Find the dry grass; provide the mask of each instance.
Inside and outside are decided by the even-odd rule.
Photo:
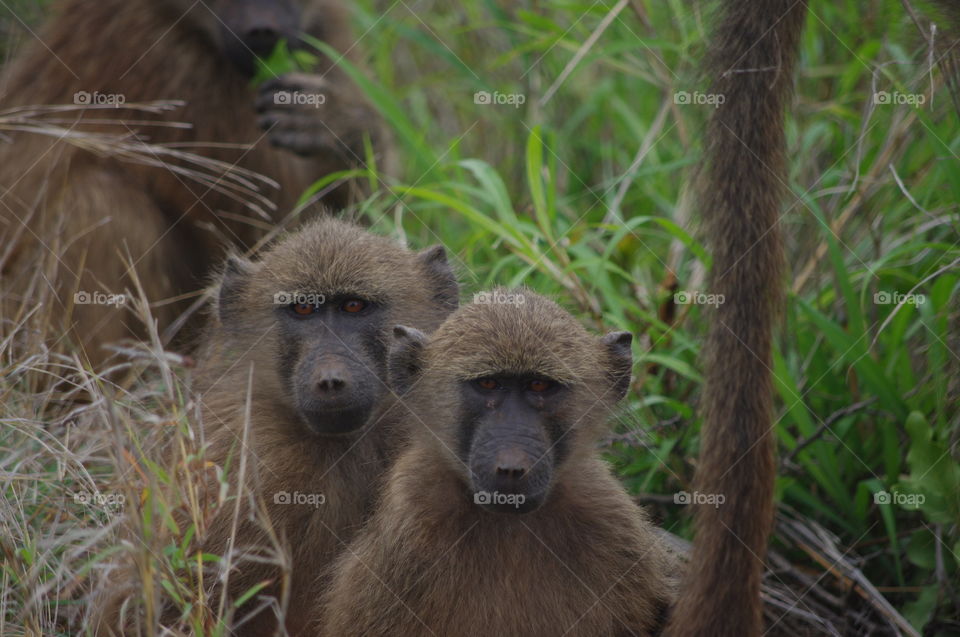
[[[191,358],[164,349],[173,334],[160,332],[134,273],[122,320],[142,325],[150,340],[112,344],[112,356],[102,369],[92,371],[66,334],[56,329],[61,312],[73,312],[72,299],[55,299],[46,280],[57,273],[37,269],[32,275],[28,300],[13,307],[0,279],[0,298],[7,299],[0,322],[0,533],[3,566],[0,577],[0,635],[77,635],[88,631],[86,612],[92,598],[122,577],[134,582],[124,611],[143,613],[146,626],[158,627],[162,609],[177,619],[166,629],[213,635],[222,633],[234,610],[206,597],[212,576],[228,578],[231,568],[250,555],[228,555],[221,571],[216,557],[191,552],[190,541],[221,506],[237,511],[238,495],[227,491],[224,468],[205,462],[203,424],[190,385]],[[246,170],[227,171],[227,179],[216,179],[228,167],[191,152],[145,143],[128,137],[65,128],[57,115],[78,110],[74,107],[45,106],[0,112],[0,131],[17,131],[50,136],[92,152],[139,164],[164,166],[184,177],[223,191],[265,217],[269,203],[258,191],[274,185],[266,178]],[[178,106],[173,102],[126,106],[154,114]],[[278,550],[254,558],[284,562]],[[245,497],[254,497],[249,484],[242,481]],[[203,294],[192,311],[203,305]],[[265,240],[277,235],[280,225]]]
[[[872,0],[864,4],[820,3],[812,9],[790,123],[791,193],[784,205],[793,286],[779,347],[777,435],[782,460],[778,493],[782,514],[766,581],[768,617],[786,634],[918,633],[954,634],[960,612],[957,578],[960,487],[946,488],[960,461],[958,237],[956,115],[937,71],[930,80],[926,46],[910,47],[917,30],[898,0]],[[370,69],[384,95],[378,105],[397,129],[423,135],[401,139],[406,172],[364,204],[359,215],[423,245],[442,240],[459,259],[469,288],[523,282],[565,301],[590,323],[638,331],[636,384],[609,452],[625,484],[655,510],[664,527],[689,537],[686,518],[671,496],[688,486],[697,450],[698,350],[708,309],[671,306],[669,289],[698,290],[707,264],[696,236],[697,205],[686,196],[686,172],[696,160],[704,113],[672,102],[676,90],[694,91],[709,16],[699,4],[631,2],[587,50],[615,2],[585,8],[568,2],[490,10],[501,3],[429,2],[413,11],[394,2],[357,2]],[[85,598],[129,563],[144,585],[133,591],[152,618],[169,599],[183,631],[220,635],[231,610],[207,596],[214,558],[190,553],[188,542],[222,506],[234,511],[239,498],[225,489],[224,468],[205,464],[203,430],[190,384],[190,359],[162,351],[171,333],[157,333],[143,303],[130,306],[152,336],[145,344],[124,344],[110,370],[93,374],[43,313],[53,305],[39,272],[35,297],[0,317],[0,635],[82,635]],[[25,130],[140,163],[161,158],[202,184],[220,168],[191,155],[192,148],[140,147],[121,135],[63,134],[72,106],[0,113],[0,132]],[[471,98],[478,89],[541,96],[563,73],[568,76],[548,104],[521,109],[479,108]],[[251,174],[241,174],[226,187],[261,218],[259,190],[270,185]],[[930,94],[929,109],[875,105],[876,89]],[[874,494],[895,489],[929,495],[923,509],[874,504]],[[927,296],[923,307],[878,305],[874,293],[917,290]],[[123,507],[75,499],[76,494],[99,494]],[[230,557],[282,562],[282,554]]]

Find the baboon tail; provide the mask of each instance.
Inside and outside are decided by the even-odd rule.
[[[723,0],[709,50],[708,64],[718,105],[709,121],[700,184],[700,205],[713,257],[709,291],[723,299],[712,316],[705,348],[705,384],[702,399],[703,426],[695,487],[699,492],[722,494],[723,505],[700,505],[695,516],[696,537],[688,576],[665,632],[671,636],[749,637],[762,634],[760,587],[765,552],[772,524],[775,466],[772,427],[772,338],[781,312],[784,259],[778,220],[786,182],[784,111],[792,95],[793,77],[806,10],[806,0]]]

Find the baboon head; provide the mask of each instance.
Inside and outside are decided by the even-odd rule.
[[[386,357],[390,333],[396,322],[409,322],[426,331],[434,328],[458,305],[458,286],[443,247],[437,246],[415,254],[389,240],[340,221],[324,217],[275,245],[257,264],[235,257],[228,258],[219,293],[217,338],[221,340],[229,364],[254,363],[256,392],[277,412],[299,422],[313,434],[340,434],[362,429],[370,420],[376,403],[386,394]]]
[[[556,304],[527,290],[497,290],[479,294],[475,302],[454,312],[429,339],[414,329],[397,325],[389,359],[391,383],[413,413],[413,431],[427,427],[433,435],[424,436],[428,444],[436,444],[466,484],[476,503],[492,511],[521,513],[535,510],[547,499],[551,489],[580,455],[594,453],[593,445],[616,402],[626,394],[630,381],[632,360],[630,332],[614,332],[601,338],[590,335],[573,317]]]
[[[340,11],[330,0],[209,0],[197,3],[190,0],[165,0],[166,7],[180,13],[179,17],[204,33],[244,75],[252,76],[256,69],[256,57],[267,58],[281,40],[286,40],[291,49],[301,47],[301,34],[305,33],[322,40],[328,32],[336,33],[342,18]]]

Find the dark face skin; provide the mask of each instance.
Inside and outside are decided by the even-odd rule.
[[[386,372],[386,351],[382,335],[385,317],[384,308],[365,299],[354,296],[306,297],[297,299],[303,302],[277,306],[280,340],[279,373],[289,388],[297,412],[307,427],[316,434],[325,435],[350,433],[364,427],[370,418],[374,407],[384,391],[382,380]]]
[[[563,407],[567,389],[561,385],[543,377],[532,375],[498,375],[462,382],[462,415],[458,454],[470,470],[475,502],[487,510],[503,513],[526,513],[537,509],[547,497],[555,466],[563,458],[565,451],[563,436],[569,425],[564,419]]]
[[[265,58],[269,56],[281,39],[286,40],[291,49],[298,47],[300,34],[303,29],[301,25],[301,10],[299,4],[293,0],[228,0],[221,3],[218,12],[220,41],[225,54],[238,70],[248,77],[256,72],[256,57]]]

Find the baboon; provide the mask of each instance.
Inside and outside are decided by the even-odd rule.
[[[557,304],[525,290],[497,290],[487,296],[492,302],[467,304],[449,317],[429,339],[417,330],[398,325],[389,357],[390,383],[401,396],[411,440],[393,466],[375,513],[337,562],[332,583],[317,614],[321,634],[330,636],[443,635],[458,637],[497,635],[652,635],[672,599],[677,566],[644,514],[629,497],[594,447],[614,406],[628,391],[631,374],[631,333],[622,331],[595,338]]]
[[[7,132],[0,140],[0,268],[4,280],[5,318],[16,319],[42,301],[48,304],[56,326],[75,326],[70,333],[93,363],[104,359],[103,343],[143,334],[114,306],[74,303],[84,292],[93,300],[133,288],[121,255],[130,255],[162,329],[183,311],[182,295],[195,291],[229,244],[247,249],[293,207],[308,186],[330,173],[362,163],[366,136],[379,151],[387,145],[378,115],[332,60],[324,59],[314,73],[290,73],[255,88],[251,83],[256,56],[267,56],[282,38],[296,48],[305,32],[346,53],[354,48],[342,3],[338,0],[97,0],[62,0],[52,7],[52,16],[36,38],[11,62],[0,80],[0,109],[12,116],[56,121],[74,133],[100,133],[171,149],[191,151],[222,163],[206,166],[207,181],[192,181],[169,156],[141,150],[142,157],[92,150],[33,132]],[[136,103],[181,99],[183,107],[157,113],[131,109]],[[32,106],[65,104],[85,107],[38,116]],[[335,208],[347,203],[348,187],[339,187],[324,200]],[[226,177],[230,174],[262,191],[260,200]],[[289,98],[296,94],[323,95],[324,104]],[[272,187],[246,173],[252,170],[276,182]],[[262,207],[260,216],[248,207],[250,201]],[[189,123],[189,128],[171,126],[175,122]]]
[[[695,486],[699,492],[724,494],[723,506],[698,505],[695,516],[696,535],[691,563],[676,606],[672,611],[665,634],[676,636],[746,637],[762,634],[761,582],[763,561],[772,525],[775,466],[772,427],[772,343],[774,328],[781,313],[784,259],[778,220],[780,203],[786,181],[784,120],[807,7],[805,0],[778,0],[760,4],[746,0],[723,0],[708,54],[708,68],[713,80],[712,93],[725,96],[708,123],[700,202],[713,259],[709,290],[725,300],[714,310],[705,347],[705,376],[701,407],[704,420]]]
[[[440,245],[415,254],[386,239],[334,218],[321,218],[274,246],[256,264],[231,256],[220,279],[218,306],[207,331],[193,390],[201,409],[207,448],[204,459],[225,467],[246,452],[258,503],[244,500],[234,538],[232,507],[223,507],[199,534],[202,551],[224,556],[230,547],[247,558],[235,559],[228,586],[229,600],[236,600],[260,582],[273,582],[237,612],[235,635],[271,635],[278,625],[271,607],[249,616],[265,597],[282,598],[280,567],[248,556],[264,556],[271,544],[271,532],[254,513],[259,508],[266,512],[272,531],[281,541],[291,564],[286,630],[298,634],[313,603],[310,592],[323,567],[363,521],[379,480],[402,437],[391,424],[392,395],[386,387],[389,332],[398,321],[431,332],[458,304],[459,288],[444,250]],[[119,605],[140,590],[136,582],[126,582],[97,603],[93,625],[100,624],[99,634],[108,634],[119,625]],[[247,449],[240,448],[246,422],[248,378],[252,372]],[[236,468],[230,474],[232,493],[238,493]]]

